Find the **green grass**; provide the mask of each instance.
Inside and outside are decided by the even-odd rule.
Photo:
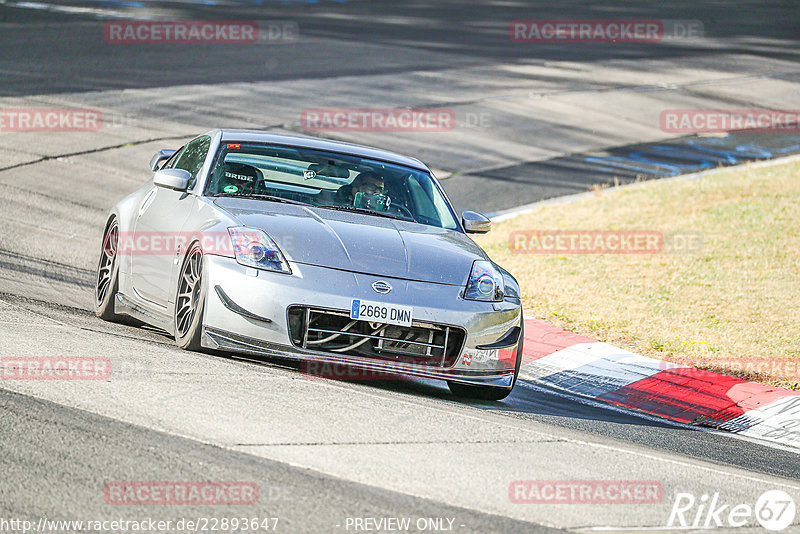
[[[699,180],[643,183],[617,192],[595,191],[595,196],[572,204],[544,206],[533,212],[496,225],[492,232],[476,239],[496,261],[515,274],[521,284],[526,312],[562,327],[648,356],[800,390],[800,163],[792,163],[755,168],[749,166],[719,170]],[[701,233],[702,249],[683,253],[635,254],[514,254],[509,247],[509,233],[516,230],[647,230]]]

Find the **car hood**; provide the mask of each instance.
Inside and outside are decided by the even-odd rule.
[[[454,285],[465,285],[474,260],[488,259],[483,250],[461,232],[377,216],[298,205],[274,203],[268,203],[269,212],[265,212],[265,201],[233,198],[218,198],[213,202],[243,225],[264,230],[278,245],[289,261],[381,276]]]

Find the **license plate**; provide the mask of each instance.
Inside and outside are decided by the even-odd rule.
[[[411,326],[413,308],[408,306],[401,306],[378,302],[353,299],[351,303],[350,319],[359,320],[404,326]]]

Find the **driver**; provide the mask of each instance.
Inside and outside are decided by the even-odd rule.
[[[369,195],[384,194],[384,187],[385,183],[383,177],[372,171],[363,171],[349,184],[339,188],[335,196],[335,200],[338,204],[353,206],[355,201],[355,197],[357,193],[361,192]]]

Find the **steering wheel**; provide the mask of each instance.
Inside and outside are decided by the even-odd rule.
[[[401,204],[397,203],[392,203],[394,204],[390,204],[389,210],[396,209],[404,215],[408,216],[410,220],[414,221],[415,218],[411,211],[405,206]]]
[[[243,183],[239,192],[241,194],[253,194],[257,192],[257,180],[252,181]]]

